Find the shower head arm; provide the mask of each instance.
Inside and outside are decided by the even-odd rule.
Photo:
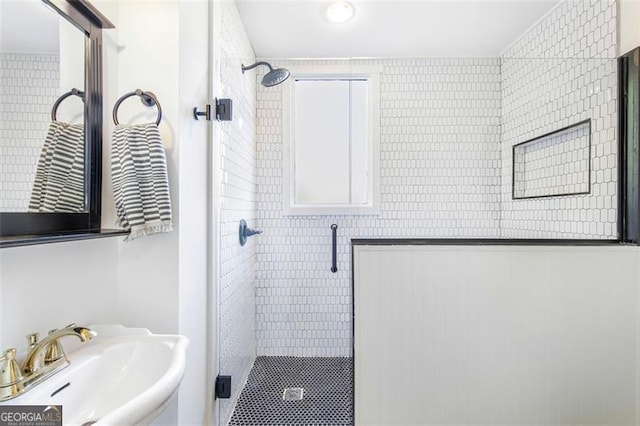
[[[243,74],[244,72],[252,69],[260,65],[264,65],[268,66],[270,71],[273,71],[273,67],[268,63],[266,62],[260,61],[248,66],[246,66],[242,65],[242,70]]]

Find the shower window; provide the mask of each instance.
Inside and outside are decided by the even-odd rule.
[[[379,90],[379,74],[376,70],[342,71],[335,69],[331,72],[313,73],[292,70],[292,77],[284,89],[285,167],[284,210],[286,214],[376,214],[378,207],[378,188]]]

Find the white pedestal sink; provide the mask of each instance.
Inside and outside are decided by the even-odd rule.
[[[90,341],[79,345],[77,349],[66,354],[70,365],[19,397],[6,401],[2,405],[62,405],[64,425],[127,425],[148,424],[162,412],[180,384],[185,368],[185,358],[188,341],[184,336],[151,334],[147,329],[133,329],[115,325],[103,326],[90,326],[98,335]]]

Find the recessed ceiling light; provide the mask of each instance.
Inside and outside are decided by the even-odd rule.
[[[335,23],[343,23],[351,19],[354,15],[355,11],[354,7],[351,3],[345,2],[336,2],[329,5],[327,9],[326,15],[328,20]]]

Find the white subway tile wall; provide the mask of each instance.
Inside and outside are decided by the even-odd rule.
[[[562,3],[506,50],[502,58],[355,60],[351,63],[383,66],[381,97],[381,212],[380,216],[285,217],[282,213],[283,160],[281,87],[258,88],[257,121],[258,177],[257,213],[259,226],[266,232],[259,239],[256,302],[258,355],[319,356],[349,356],[351,352],[351,280],[350,239],[371,237],[520,238],[616,238],[616,77],[615,73],[616,9],[614,0],[588,0]],[[511,146],[589,118],[592,122],[591,195],[512,201]],[[338,224],[338,273],[331,273],[331,223]],[[303,61],[309,65],[333,65],[336,61]],[[280,60],[275,65],[284,66],[304,62]]]
[[[258,87],[257,122],[258,174],[257,212],[259,225],[264,231],[258,242],[257,311],[258,355],[319,356],[351,356],[351,278],[350,239],[355,238],[378,237],[478,237],[495,238],[499,236],[500,202],[500,58],[465,59],[421,59],[353,60],[352,65],[381,65],[381,214],[376,216],[326,216],[320,217],[282,216],[283,166],[281,85],[270,88]],[[332,223],[338,224],[337,273],[331,273],[331,228]],[[307,65],[337,65],[337,61],[303,61]],[[274,66],[289,66],[302,61],[273,60]]]
[[[502,59],[502,113],[503,117],[502,152],[502,238],[582,238],[615,239],[617,234],[617,137],[616,133],[617,113],[616,36],[616,4],[614,0],[582,0],[562,2],[534,27],[504,51]],[[591,193],[587,195],[568,196],[526,200],[512,200],[511,174],[513,145],[582,121],[591,118]],[[546,164],[551,168],[554,164],[553,158],[549,157]]]
[[[41,148],[45,139],[50,119],[51,109],[59,90],[59,56],[54,54],[12,53],[0,53],[0,212],[27,212],[31,192]]]
[[[254,75],[241,73],[241,65],[254,63],[255,56],[234,2],[221,2],[220,75],[220,85],[216,89],[216,96],[233,99],[233,121],[220,122],[216,143],[220,144],[221,157],[219,163],[213,166],[221,168],[220,231],[220,266],[219,347],[220,373],[233,376],[232,398],[220,402],[220,424],[227,425],[243,386],[242,380],[247,378],[256,356],[255,317],[255,300],[256,242],[255,237],[249,239],[246,246],[240,247],[238,233],[239,220],[245,219],[252,228],[256,224],[256,154],[255,131],[256,83]]]

